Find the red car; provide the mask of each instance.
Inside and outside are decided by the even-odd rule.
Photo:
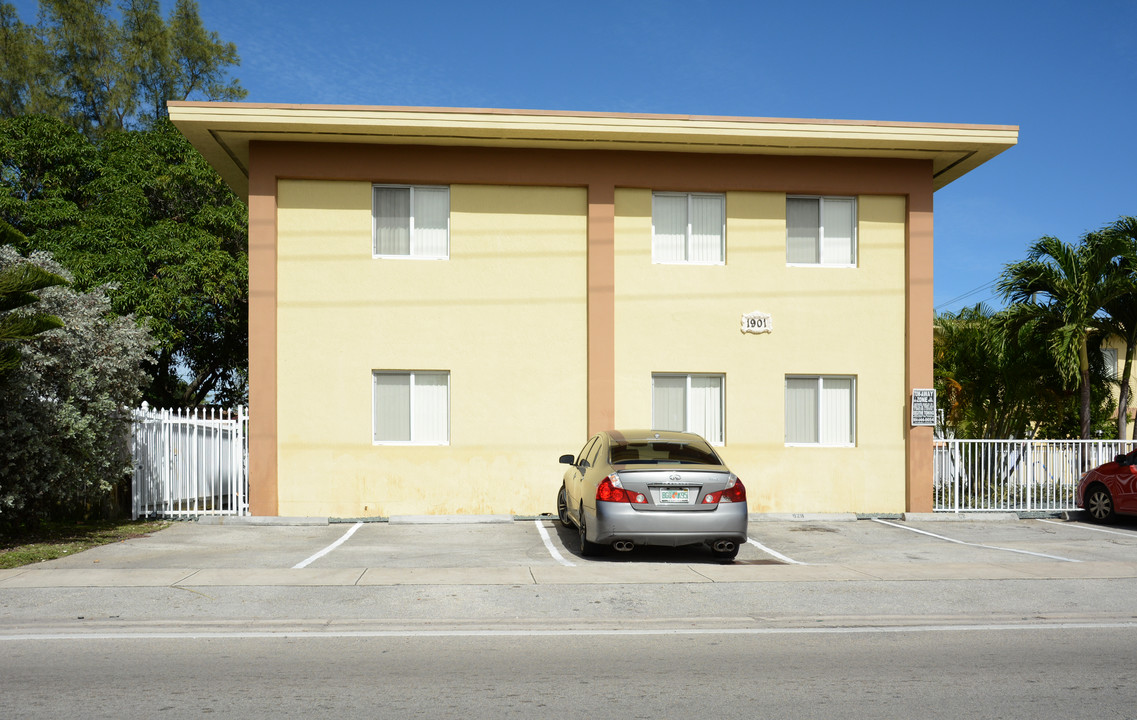
[[[1137,449],[1127,454],[1116,456],[1113,462],[1109,462],[1089,471],[1082,477],[1076,490],[1076,505],[1086,511],[1092,520],[1099,522],[1108,522],[1113,520],[1116,514],[1137,515]]]

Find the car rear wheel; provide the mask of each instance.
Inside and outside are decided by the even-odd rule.
[[[572,528],[572,523],[567,508],[567,495],[565,486],[563,484],[557,496],[557,509],[559,521],[563,527]]]
[[[579,521],[578,525],[579,531],[581,556],[593,556],[599,553],[601,546],[588,540],[587,536],[585,512],[582,505],[579,512]]]
[[[1103,485],[1095,485],[1088,489],[1085,495],[1084,504],[1085,509],[1093,521],[1101,523],[1111,522],[1114,518],[1114,505],[1109,491]]]

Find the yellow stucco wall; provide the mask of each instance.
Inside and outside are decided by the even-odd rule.
[[[582,188],[450,186],[450,256],[449,260],[372,259],[371,184],[358,182],[280,181],[278,192],[278,332],[279,514],[347,517],[422,514],[536,513],[552,509],[560,470],[555,458],[580,444],[586,433],[586,243],[587,197]],[[450,444],[446,446],[385,446],[372,443],[372,370],[448,370],[450,374]]]
[[[651,377],[653,372],[724,373],[726,408],[724,459],[746,484],[751,512],[901,512],[905,510],[905,435],[907,406],[905,384],[905,198],[864,196],[858,199],[858,267],[786,267],[785,194],[736,192],[727,193],[726,264],[717,266],[651,264],[652,193],[648,190],[622,189],[616,193],[616,425],[643,428],[651,424]],[[784,383],[786,374],[828,374],[856,376],[856,448],[784,446]],[[757,310],[772,315],[773,333],[757,335],[740,332],[741,316]]]
[[[1116,354],[1117,362],[1112,370],[1116,378],[1121,379],[1124,374],[1126,347],[1124,339],[1116,335],[1110,335],[1104,339],[1101,350],[1112,349]],[[1131,423],[1137,409],[1133,405],[1133,382],[1131,377],[1130,382],[1130,398],[1127,414]],[[1121,387],[1119,383],[1111,387],[1114,403],[1119,403]],[[1116,409],[1113,417],[1118,415]],[[1131,433],[1133,428],[1129,428]]]

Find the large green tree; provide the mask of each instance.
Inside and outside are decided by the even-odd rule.
[[[247,209],[169,121],[160,121],[147,131],[112,131],[92,142],[60,120],[36,116],[0,120],[0,217],[27,236],[21,251],[46,250],[73,273],[77,290],[86,291],[105,284],[115,313],[133,314],[146,323],[156,343],[154,379],[145,396],[153,405],[197,405],[209,399],[222,403],[241,402],[246,395],[247,339]]]
[[[211,100],[240,100],[247,92],[228,73],[240,63],[235,46],[203,27],[195,0],[178,0],[167,19],[162,17],[158,0],[123,0],[114,8],[108,0],[40,0],[37,21],[33,26],[22,22],[12,4],[0,2],[0,58],[5,64],[0,73],[0,114],[7,116],[42,113],[62,118],[87,135],[96,135],[111,130],[146,127],[166,116],[166,101],[196,98]]]
[[[114,312],[139,316],[157,340],[155,375],[146,398],[159,406],[241,401],[247,392],[247,209],[165,118],[168,100],[237,100],[246,93],[228,72],[239,64],[236,48],[203,27],[195,0],[178,0],[166,18],[154,0],[41,0],[34,24],[23,23],[12,5],[0,0],[0,217],[27,236],[16,244],[24,253],[45,249],[73,273],[78,290],[107,285]]]
[[[998,290],[1013,304],[1007,309],[1007,321],[1012,328],[1033,325],[1043,332],[1060,377],[1068,387],[1077,387],[1079,392],[1080,438],[1090,438],[1092,433],[1092,409],[1090,335],[1101,325],[1099,315],[1105,306],[1125,294],[1129,288],[1127,268],[1123,260],[1127,249],[1123,240],[1115,234],[1089,233],[1075,246],[1053,237],[1043,237],[1031,244],[1025,260],[1007,266],[997,283]]]

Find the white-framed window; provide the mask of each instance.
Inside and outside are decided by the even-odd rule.
[[[652,429],[697,433],[712,444],[723,445],[725,436],[725,376],[720,374],[694,374],[656,373],[652,376]]]
[[[449,187],[373,185],[373,257],[403,257],[427,259],[447,259],[449,250]]]
[[[816,376],[788,375],[785,379],[785,445],[853,446],[856,442],[855,427],[855,376]]]
[[[844,267],[854,267],[857,262],[857,243],[856,232],[857,222],[856,197],[814,197],[788,196],[786,202],[787,234],[786,259],[787,265],[820,265]]]
[[[449,371],[397,371],[375,370],[373,374],[373,443],[381,444],[449,445]]]
[[[653,196],[652,225],[653,229],[652,244],[653,263],[668,264],[725,264],[725,196],[721,194],[655,192]]]

